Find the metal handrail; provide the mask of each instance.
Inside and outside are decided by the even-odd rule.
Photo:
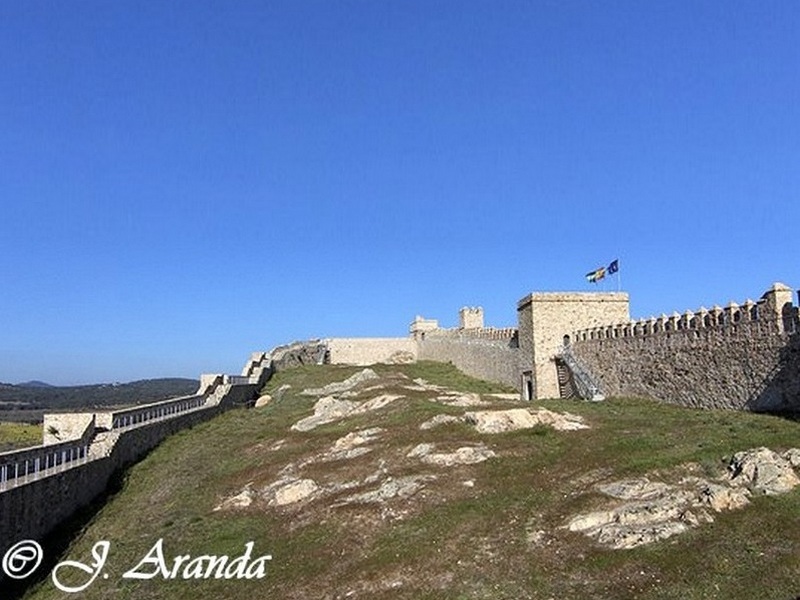
[[[600,387],[588,370],[575,356],[572,352],[570,346],[564,346],[558,355],[572,372],[578,394],[582,398],[593,401],[599,401],[605,399]]]

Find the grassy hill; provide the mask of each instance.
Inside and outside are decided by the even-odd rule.
[[[438,415],[461,416],[466,411],[532,406],[493,393],[505,390],[466,377],[444,364],[423,363],[373,367],[380,376],[336,397],[353,409],[348,415],[306,430],[291,427],[311,415],[320,396],[300,392],[345,380],[360,369],[331,366],[307,366],[279,373],[267,386],[275,399],[264,408],[233,411],[170,438],[127,473],[119,491],[98,511],[60,558],[90,563],[92,545],[103,540],[112,544],[103,573],[79,598],[193,599],[199,597],[227,599],[486,599],[557,598],[792,599],[800,596],[800,487],[784,495],[755,497],[747,507],[714,515],[713,522],[702,523],[668,539],[626,550],[612,550],[566,526],[575,515],[604,505],[597,483],[631,477],[674,478],[679,471],[718,477],[732,453],[759,446],[782,450],[800,445],[798,422],[764,415],[683,409],[634,399],[611,399],[599,404],[549,400],[542,407],[579,416],[590,428],[562,432],[543,425],[508,433],[486,434],[460,420],[420,429]],[[151,551],[160,538],[168,564],[178,555],[241,555],[252,540],[254,555],[272,555],[265,578],[257,580],[136,580],[122,577]],[[493,455],[482,462],[444,466],[419,460],[424,443],[451,457],[466,448]],[[73,597],[56,590],[49,578],[28,591],[27,600]],[[488,403],[480,407],[459,407],[461,401]],[[305,498],[291,503],[289,490]],[[361,411],[366,401],[379,408]]]

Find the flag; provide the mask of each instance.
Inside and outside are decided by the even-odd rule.
[[[611,275],[615,273],[619,270],[619,263],[618,259],[616,259],[612,262],[611,262],[606,271],[607,275]]]
[[[586,277],[589,282],[596,283],[604,278],[606,274],[606,267],[601,267],[586,274]]]

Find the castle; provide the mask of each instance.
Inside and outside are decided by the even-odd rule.
[[[799,412],[800,408],[800,350],[797,308],[790,288],[776,282],[760,299],[631,321],[627,293],[532,293],[517,301],[517,328],[486,328],[482,308],[461,308],[458,328],[440,328],[437,321],[416,316],[405,338],[334,338],[300,342],[252,354],[240,375],[203,375],[196,395],[125,409],[45,416],[43,445],[0,454],[0,556],[17,540],[41,537],[104,491],[114,473],[134,462],[169,435],[213,417],[230,408],[251,404],[273,372],[301,364],[322,363],[361,365],[429,360],[451,363],[467,374],[515,388],[526,401],[558,397],[597,400],[607,396],[640,396],[691,407]]]
[[[631,321],[628,293],[541,292],[528,294],[517,302],[517,328],[485,328],[482,308],[461,308],[458,328],[442,329],[435,320],[416,317],[411,324],[408,338],[334,338],[320,341],[326,348],[325,360],[330,363],[361,365],[422,360],[450,362],[469,375],[504,384],[519,391],[524,400],[579,397],[598,400],[604,396],[638,396],[693,407],[780,411],[800,411],[800,351],[795,334],[798,330],[798,309],[793,305],[791,288],[776,282],[756,301],[737,303]]]

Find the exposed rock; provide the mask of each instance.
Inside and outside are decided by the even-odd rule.
[[[268,405],[273,400],[272,396],[268,394],[264,394],[257,399],[254,405],[254,408],[260,408]]]
[[[455,395],[439,396],[436,400],[449,406],[456,407],[464,407],[485,406],[491,403],[482,400],[480,394],[476,393],[462,393],[464,394]]]
[[[598,485],[597,490],[607,495],[616,498],[626,500],[649,500],[663,495],[671,488],[667,484],[660,482],[652,482],[647,477],[637,479],[625,480],[606,484]]]
[[[360,414],[380,409],[397,400],[403,397],[402,395],[384,394],[360,404],[359,404],[351,414]]]
[[[707,519],[706,515],[696,515],[690,512],[696,495],[689,491],[671,489],[663,491],[654,497],[655,488],[644,485],[642,492],[649,500],[629,502],[608,510],[594,512],[576,517],[569,522],[568,527],[571,531],[577,531],[596,538],[600,544],[616,549],[630,548],[663,539],[684,531],[691,525]],[[623,485],[616,491],[625,490],[624,494],[630,498],[635,498],[635,487]]]
[[[404,396],[398,395],[384,394],[364,402],[338,399],[332,396],[327,396],[318,400],[314,407],[314,414],[299,421],[292,426],[291,430],[307,432],[321,425],[333,422],[349,416],[362,414],[368,412],[378,410]]]
[[[598,533],[597,538],[599,543],[613,549],[627,549],[665,539],[684,532],[690,527],[686,523],[673,521],[666,521],[651,525],[634,527],[611,524],[601,529]]]
[[[800,483],[800,478],[794,473],[791,462],[767,448],[762,447],[735,454],[731,460],[729,467],[730,478],[733,485],[746,487],[756,492],[772,495],[788,492]]]
[[[541,408],[533,413],[526,408],[492,411],[479,411],[466,413],[465,420],[474,426],[480,433],[498,433],[534,427],[541,424],[547,425],[559,430],[573,430],[589,428],[579,416],[572,415],[568,413],[560,414]]]
[[[726,486],[707,482],[701,488],[698,498],[699,502],[707,505],[716,512],[739,509],[749,504],[749,491],[745,488],[731,488]]]
[[[793,448],[783,453],[782,457],[790,463],[792,467],[796,469],[800,468],[800,449]]]
[[[291,384],[282,384],[273,394],[273,399],[276,401],[280,401],[289,389],[291,389]]]
[[[498,433],[527,428],[531,428],[539,424],[539,420],[534,417],[527,409],[520,408],[500,411],[485,411],[469,412],[465,414],[465,418],[466,422],[472,425],[481,433]]]
[[[663,539],[704,523],[712,522],[713,518],[707,509],[717,512],[739,509],[749,504],[751,491],[767,494],[775,494],[787,492],[800,483],[789,462],[793,454],[785,453],[783,457],[765,447],[736,453],[730,462],[728,478],[717,483],[694,476],[683,477],[678,485],[671,485],[644,477],[597,485],[595,489],[618,501],[604,509],[575,517],[569,521],[567,528],[596,538],[600,544],[613,548],[629,548]],[[687,470],[687,465],[675,470]]]
[[[314,459],[321,462],[352,459],[370,452],[372,449],[363,446],[375,440],[384,430],[380,427],[376,427],[350,433],[337,440],[334,443],[330,451]]]
[[[213,509],[213,511],[228,510],[235,510],[249,507],[253,502],[256,496],[256,495],[250,488],[251,484],[248,484],[242,492],[225,500]]]
[[[559,431],[571,431],[590,428],[584,422],[582,417],[568,413],[558,413],[541,408],[535,414],[541,423],[550,426]]]
[[[434,449],[435,445],[431,443],[421,443],[414,447],[411,451],[406,454],[406,457],[411,458],[418,458],[429,455]]]
[[[489,459],[495,456],[494,452],[484,446],[476,447],[462,447],[451,453],[428,453],[420,457],[424,463],[446,467],[451,467],[456,465],[475,464]]]
[[[405,499],[411,497],[424,487],[425,482],[435,479],[434,476],[426,475],[421,476],[408,476],[395,479],[390,477],[386,479],[378,489],[350,496],[333,506],[338,506],[356,503],[382,503],[394,498],[401,498]]]
[[[369,443],[375,440],[385,429],[378,427],[374,427],[350,433],[340,438],[335,441],[332,450],[334,452],[346,451],[355,447]]]
[[[296,431],[310,431],[318,426],[338,420],[346,416],[358,407],[358,403],[351,401],[337,399],[332,396],[326,396],[317,401],[314,407],[314,414],[299,421],[290,428]]]
[[[327,385],[321,388],[312,388],[306,389],[301,392],[302,395],[317,396],[322,396],[338,394],[348,391],[365,382],[380,378],[372,369],[367,368],[340,382],[335,382]]]
[[[287,482],[275,489],[270,504],[277,506],[281,506],[295,503],[308,498],[314,494],[320,488],[313,479],[300,479]]]
[[[420,391],[446,392],[449,391],[446,387],[440,386],[429,382],[422,378],[418,378],[413,380],[414,383]]]
[[[451,423],[457,423],[462,421],[462,418],[451,415],[443,414],[439,414],[426,421],[420,425],[420,429],[425,430],[431,429],[440,425]]]

